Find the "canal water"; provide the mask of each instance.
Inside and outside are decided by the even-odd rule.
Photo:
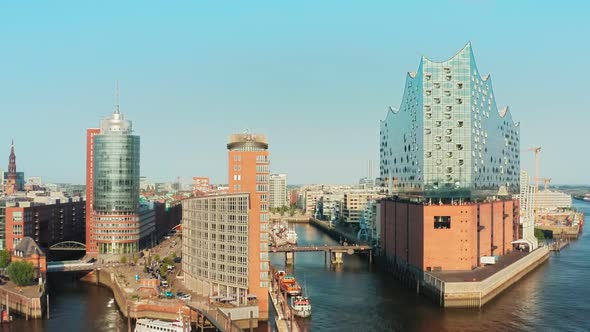
[[[300,321],[313,331],[590,331],[590,247],[590,225],[586,226],[586,233],[559,254],[553,254],[549,261],[531,273],[480,310],[439,309],[429,301],[400,285],[389,274],[369,265],[365,258],[345,255],[343,267],[336,270],[324,265],[323,253],[296,253],[294,273],[304,286],[312,301],[313,311],[312,318]],[[46,331],[127,331],[126,321],[118,311],[115,304],[108,306],[113,294],[108,289],[80,282],[70,277],[64,276],[49,280],[51,289],[51,320],[27,321],[19,319],[10,325],[0,326],[0,331],[25,331],[29,332]],[[336,244],[333,240],[311,225],[296,225],[301,245],[312,244]],[[586,221],[590,223],[590,204],[576,200],[575,207],[585,211]],[[280,268],[284,263],[284,256],[273,254],[271,258],[274,265]]]

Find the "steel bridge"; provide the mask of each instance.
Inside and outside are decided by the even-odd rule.
[[[59,251],[86,251],[86,245],[82,243],[74,241],[62,241],[64,242],[57,243],[49,247],[50,250]]]

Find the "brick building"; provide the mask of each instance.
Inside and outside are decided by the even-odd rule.
[[[486,256],[505,255],[513,250],[512,242],[518,239],[519,206],[517,200],[503,200],[465,203],[453,205],[449,204],[428,204],[389,199],[380,202],[381,249],[391,262],[404,265],[409,264],[411,269],[422,271],[449,271],[470,270],[479,266],[479,257]]]
[[[61,202],[58,200],[53,204],[38,205],[27,202],[19,202],[14,206],[5,207],[5,218],[6,248],[12,250],[26,237],[31,237],[41,248],[47,248],[56,243],[64,241],[75,241],[84,243],[85,239],[85,210],[86,202],[80,198],[76,197],[67,202]]]
[[[183,227],[183,271],[185,275],[185,283],[188,288],[206,296],[220,296],[232,298],[236,304],[257,309],[254,317],[264,319],[268,318],[268,289],[270,285],[268,244],[269,200],[269,161],[268,144],[264,135],[244,134],[231,135],[227,145],[228,153],[229,193],[191,198],[182,201]],[[248,300],[254,294],[258,305],[253,308]]]

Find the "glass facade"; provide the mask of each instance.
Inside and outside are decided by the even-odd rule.
[[[518,192],[520,162],[519,157],[519,125],[514,123],[508,108],[498,109],[495,101],[490,75],[481,76],[477,68],[470,44],[467,45],[448,61],[435,62],[423,57],[417,72],[408,73],[403,99],[398,111],[390,110],[380,129],[380,174],[392,193],[406,193],[438,197],[470,197],[496,195],[501,187],[512,193]]]
[[[101,121],[101,133],[94,136],[93,151],[94,156],[93,161],[93,213],[93,235],[98,247],[99,254],[127,254],[139,251],[140,231],[139,204],[140,142],[139,136],[131,135],[132,131],[131,122],[127,120],[116,110],[112,116]]]
[[[125,135],[114,135],[102,134],[95,136],[94,143],[94,210],[99,213],[136,213],[139,207],[139,174],[140,140],[139,136]]]

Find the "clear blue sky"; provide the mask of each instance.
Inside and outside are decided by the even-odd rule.
[[[226,136],[246,129],[267,134],[270,144],[272,172],[288,172],[290,183],[342,183],[356,181],[366,173],[366,160],[373,159],[378,170],[379,121],[385,117],[388,105],[400,106],[406,72],[416,70],[422,54],[434,60],[445,60],[471,40],[480,72],[492,74],[498,105],[510,105],[515,121],[521,121],[521,147],[542,145],[541,175],[553,178],[555,183],[590,183],[587,169],[590,159],[587,149],[590,114],[588,105],[590,8],[581,1],[559,2],[515,1],[282,1],[46,1],[26,4],[22,1],[0,2],[0,168],[7,169],[10,139],[16,140],[18,168],[29,176],[42,176],[46,181],[85,182],[85,128],[97,126],[100,119],[113,111],[115,80],[120,82],[122,112],[131,120],[142,141],[142,174],[155,181],[170,181],[177,177],[210,176],[213,182],[227,182]],[[523,151],[522,166],[532,171],[532,155]]]

